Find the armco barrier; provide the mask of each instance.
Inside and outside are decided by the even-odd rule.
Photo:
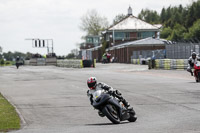
[[[96,59],[92,60],[94,61],[88,60],[70,60],[64,59],[66,60],[57,60],[57,66],[60,67],[75,68],[92,67],[96,67]]]
[[[37,66],[37,58],[34,58],[30,59],[29,65],[33,66]]]
[[[140,59],[132,59],[131,62],[133,64],[140,64]]]
[[[25,65],[39,66],[40,65],[55,65],[59,67],[75,68],[83,68],[84,66],[84,64],[82,60],[66,60],[68,59],[62,60],[58,60],[55,58],[51,58],[41,59],[33,58],[35,59],[27,60],[25,61]],[[93,63],[92,61],[93,65],[94,68],[96,65],[96,58]]]
[[[51,65],[55,65],[56,67],[57,63],[57,59],[55,58],[31,58],[28,62],[28,59],[25,64],[26,65],[38,66],[42,66],[49,65],[47,66]]]
[[[156,59],[155,62],[155,68],[158,69],[163,69],[167,70],[174,69],[182,70],[187,69],[188,63],[187,59]]]
[[[171,60],[169,59],[165,59],[163,63],[164,63],[164,69],[169,70],[171,69]]]
[[[64,59],[66,60],[57,60],[57,66],[60,67],[73,68],[82,68],[83,66],[82,60],[70,60]]]
[[[30,65],[30,60],[25,60],[24,63],[24,65]]]
[[[57,63],[57,59],[55,58],[46,58],[46,64],[47,66],[51,65],[55,65],[56,67]]]
[[[156,69],[161,69],[170,70],[174,69],[181,70],[187,69],[188,65],[188,60],[186,59],[157,59],[155,60],[148,60],[149,69],[155,68]],[[142,64],[140,60],[141,59],[132,59],[131,62],[133,64]]]

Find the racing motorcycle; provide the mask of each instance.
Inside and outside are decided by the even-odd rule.
[[[114,124],[118,124],[122,121],[128,120],[130,122],[134,122],[138,119],[137,118],[135,111],[131,108],[127,109],[126,106],[125,108],[121,100],[114,96],[114,94],[112,94],[104,90],[97,90],[97,91],[93,93],[93,98],[94,98],[92,106],[96,109],[100,111],[101,112],[103,116],[101,117],[105,116]]]
[[[200,82],[200,61],[196,61],[198,62],[194,64],[194,75],[196,82]]]

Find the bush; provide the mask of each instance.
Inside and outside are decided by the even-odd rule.
[[[5,62],[2,58],[0,61],[0,65],[4,65]]]
[[[12,63],[8,61],[7,62],[6,60],[5,65],[10,65]]]

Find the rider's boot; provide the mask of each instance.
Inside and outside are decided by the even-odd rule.
[[[98,115],[101,117],[102,117],[106,116],[100,111],[98,111]]]
[[[191,70],[191,76],[193,76],[193,72]]]

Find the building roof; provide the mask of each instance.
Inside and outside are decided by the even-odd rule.
[[[164,26],[162,24],[153,24],[155,25],[152,25],[156,27],[160,29]]]
[[[108,48],[107,50],[110,50],[117,49],[125,47],[138,46],[150,46],[155,45],[153,46],[158,45],[164,45],[166,44],[166,40],[162,39],[152,38],[153,37],[149,37],[144,39],[133,41],[127,42],[119,45]]]
[[[109,30],[107,31],[112,30],[146,30],[159,31],[159,28],[155,26],[140,19],[132,15],[131,15],[127,17],[115,25],[114,25],[107,29]]]

